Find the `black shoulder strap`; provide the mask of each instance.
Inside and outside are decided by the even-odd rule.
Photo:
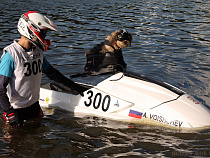
[[[104,46],[104,42],[100,42],[102,43],[96,45],[96,46],[89,50],[94,54],[99,54],[99,53],[102,49],[103,44]]]

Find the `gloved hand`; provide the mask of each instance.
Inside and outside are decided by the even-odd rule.
[[[76,83],[74,90],[79,93],[83,98],[84,96],[83,92],[85,91],[85,88],[77,84]]]
[[[13,127],[21,127],[23,124],[22,120],[20,119],[19,118],[16,113],[15,113],[13,108],[10,108],[8,111],[4,112],[3,116],[6,122],[7,122]]]

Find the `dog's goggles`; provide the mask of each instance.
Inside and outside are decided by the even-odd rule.
[[[120,30],[117,40],[119,41],[128,40],[130,39],[127,31],[125,30]]]

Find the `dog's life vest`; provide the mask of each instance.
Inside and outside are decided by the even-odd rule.
[[[114,52],[111,52],[101,53],[102,47],[104,44],[104,42],[102,42],[91,49],[91,52],[93,52],[93,54],[89,54],[85,57],[87,57],[86,62],[87,60],[85,67],[85,71],[92,72],[90,73],[97,72],[103,72],[101,73],[108,72],[112,72],[116,70],[118,71],[122,71],[126,68],[127,64],[124,61],[121,49],[117,49],[117,51],[113,46],[109,45],[114,49]]]

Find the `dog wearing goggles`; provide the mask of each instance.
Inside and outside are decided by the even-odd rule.
[[[86,52],[85,51],[85,56],[89,55],[90,54],[104,54],[108,52],[111,53],[117,53],[120,49],[120,52],[122,48],[127,48],[125,47],[131,46],[132,39],[132,35],[129,33],[124,29],[122,30],[116,30],[116,31],[111,33],[105,40],[105,41],[97,45],[93,48]]]

